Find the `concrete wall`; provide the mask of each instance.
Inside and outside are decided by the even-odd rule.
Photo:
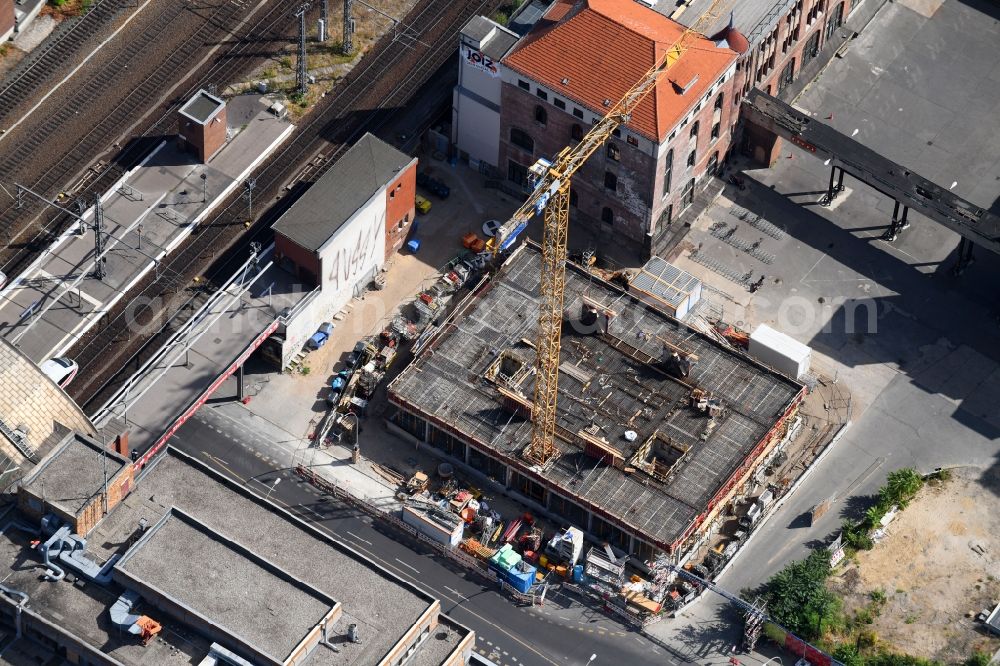
[[[366,286],[376,270],[385,266],[385,249],[386,191],[383,186],[318,250],[322,269],[321,282],[322,289],[331,297],[335,294],[345,302],[360,288]]]
[[[385,257],[387,258],[399,250],[405,240],[415,218],[415,205],[417,160],[415,157],[408,166],[391,182],[386,186],[385,201]]]
[[[477,160],[496,167],[500,166],[499,157],[501,82],[498,70],[500,66],[484,55],[473,45],[462,42],[459,51],[459,80],[453,94],[453,141],[459,150],[465,153],[470,161]]]

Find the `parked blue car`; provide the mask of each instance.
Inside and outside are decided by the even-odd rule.
[[[327,342],[334,328],[334,325],[330,323],[322,323],[317,332],[312,335],[306,344],[307,348],[312,349],[319,349]]]

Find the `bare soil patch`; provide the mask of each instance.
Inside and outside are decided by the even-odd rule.
[[[992,653],[1000,648],[1000,640],[987,635],[975,618],[979,611],[1000,602],[1000,497],[1000,472],[994,469],[986,471],[968,468],[954,471],[949,481],[928,483],[913,502],[887,527],[888,535],[870,551],[862,551],[832,578],[832,587],[844,597],[844,609],[850,616],[872,614],[871,627],[880,642],[893,650],[948,663],[960,663],[976,651]],[[877,590],[884,592],[884,603],[873,603],[873,598],[882,599]]]

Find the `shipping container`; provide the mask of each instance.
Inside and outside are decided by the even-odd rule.
[[[804,344],[797,341],[789,336],[761,323],[751,334],[749,342],[749,354],[762,363],[787,376],[798,379],[809,372],[811,360],[811,348]]]

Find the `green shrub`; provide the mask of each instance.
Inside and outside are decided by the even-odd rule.
[[[879,491],[880,504],[885,505],[887,511],[892,505],[897,505],[901,508],[905,508],[921,488],[923,483],[922,477],[912,468],[902,468],[889,474],[885,485]]]
[[[965,666],[988,666],[991,660],[991,655],[985,652],[977,651],[967,659],[964,661]]]
[[[878,588],[873,590],[868,594],[872,602],[879,605],[884,605],[887,601],[887,597],[885,592],[882,588]]]

